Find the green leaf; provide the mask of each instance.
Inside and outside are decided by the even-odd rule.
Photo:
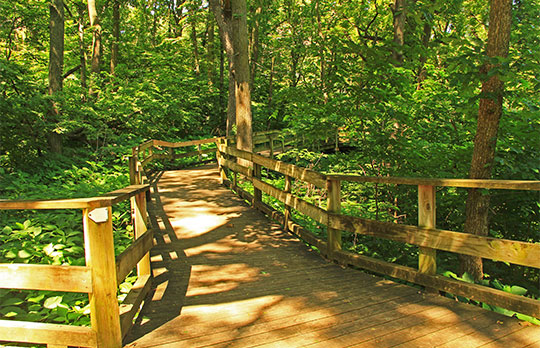
[[[524,296],[527,292],[528,290],[522,287],[514,285],[510,287],[510,291],[509,292],[513,294],[518,295]]]
[[[11,297],[2,302],[1,306],[3,307],[12,306],[16,306],[21,304],[22,302],[23,304],[23,300],[20,299],[16,297]]]
[[[473,284],[475,283],[473,277],[469,274],[466,272],[465,272],[462,277],[461,279],[466,282],[469,283]]]
[[[63,297],[61,296],[56,296],[48,298],[47,298],[44,303],[44,307],[48,309],[53,309],[59,306],[62,301]]]
[[[19,258],[23,259],[30,258],[32,255],[25,250],[20,250],[17,255]]]

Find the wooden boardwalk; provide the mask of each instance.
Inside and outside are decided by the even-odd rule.
[[[144,306],[138,322],[126,339],[126,347],[370,347],[445,347],[450,348],[487,347],[491,348],[540,347],[540,327],[520,323],[516,320],[438,296],[421,293],[418,289],[386,280],[375,276],[327,262],[295,237],[282,231],[280,227],[219,184],[217,170],[213,165],[193,169],[161,173],[150,207],[153,225],[160,228],[152,254],[154,290]]]

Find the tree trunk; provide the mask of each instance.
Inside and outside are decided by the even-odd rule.
[[[231,0],[232,18],[232,27],[234,51],[235,51],[234,60],[235,89],[236,103],[237,148],[247,151],[252,151],[253,147],[252,138],[252,123],[251,106],[249,64],[248,41],[247,18],[247,11],[246,0]]]
[[[193,48],[194,66],[194,70],[196,75],[200,75],[200,65],[199,60],[198,45],[196,28],[197,22],[196,24],[195,11],[194,9],[192,13],[192,18],[190,19],[191,31],[191,39]]]
[[[50,46],[49,55],[48,94],[53,96],[58,92],[62,90],[64,49],[64,13],[63,0],[54,0],[49,4],[50,14]],[[58,153],[62,153],[62,140],[61,135],[53,130],[48,134],[47,139],[51,152]],[[60,111],[55,101],[52,101],[51,108],[49,114],[51,123],[56,124],[59,122]]]
[[[320,87],[323,94],[324,104],[327,104],[328,100],[328,95],[326,85],[326,68],[325,47],[326,39],[322,29],[321,16],[320,4],[320,0],[317,0],[316,5],[317,32],[319,39],[319,49],[320,71]]]
[[[504,86],[497,73],[490,75],[489,71],[498,66],[487,63],[482,66],[482,71],[486,79],[483,83],[479,108],[476,135],[474,141],[474,147],[469,175],[470,179],[487,179],[491,177],[494,160],[499,123],[502,112]],[[512,0],[492,0],[490,10],[490,18],[486,54],[488,58],[501,57],[507,57],[509,48]],[[466,206],[466,217],[464,232],[484,236],[488,234],[489,195],[477,189],[471,189],[468,194]],[[460,255],[462,273],[467,272],[477,280],[483,278],[483,271],[482,258]]]
[[[417,77],[417,90],[422,89],[422,82],[426,79],[427,75],[427,71],[425,68],[425,64],[427,61],[427,52],[432,29],[431,24],[426,22],[423,27],[422,43],[424,51],[420,57],[419,67]]]
[[[115,75],[115,71],[118,61],[119,45],[118,47],[120,30],[119,31],[120,23],[120,11],[119,6],[120,0],[113,0],[113,12],[112,33],[113,35],[111,49],[111,54],[110,69],[111,75]]]
[[[100,73],[100,65],[102,52],[101,51],[101,33],[102,29],[99,20],[96,7],[96,0],[88,0],[88,8],[89,14],[90,24],[92,28],[93,34],[92,53],[91,68],[92,73]]]
[[[223,0],[223,8],[221,5],[220,0],[209,0],[209,4],[215,16],[216,22],[218,26],[222,43],[225,49],[229,63],[229,94],[227,110],[227,123],[226,134],[227,136],[232,135],[234,127],[236,123],[235,87],[234,60],[234,50],[232,38],[232,12],[230,0]]]
[[[83,101],[86,100],[87,79],[86,72],[86,52],[84,42],[84,25],[85,7],[83,3],[77,3],[78,18],[78,22],[79,54],[81,69],[80,67],[81,77],[81,87],[83,91],[82,98]]]
[[[394,40],[393,39],[395,46],[392,51],[392,56],[394,60],[397,65],[401,65],[403,62],[403,56],[402,47],[404,43],[404,35],[406,19],[406,12],[407,0],[395,0],[394,6],[392,10],[393,14]]]
[[[259,50],[260,46],[259,42],[260,20],[262,9],[260,2],[259,2],[255,11],[255,16],[254,14],[255,19],[251,35],[251,57],[250,80],[250,90],[253,90],[254,86],[256,72],[256,68],[258,63],[259,55]]]
[[[210,86],[215,83],[214,78],[214,60],[215,55],[214,48],[214,20],[212,16],[208,16],[208,21],[207,25],[208,29],[207,46],[207,75]]]

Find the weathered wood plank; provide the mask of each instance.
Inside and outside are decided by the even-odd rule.
[[[67,266],[49,265],[27,264],[0,264],[0,279],[3,279],[0,283],[0,288],[9,289],[29,289],[53,291],[79,292],[88,293],[92,293],[92,284],[91,269],[83,266]]]
[[[328,200],[327,207],[327,212],[335,214],[339,214],[341,209],[341,182],[338,180],[328,180],[327,183]],[[331,256],[333,252],[337,250],[341,250],[342,243],[341,232],[339,229],[335,229],[329,226],[328,226],[327,230],[328,240],[327,240],[329,255]]]
[[[342,215],[329,215],[329,226],[351,232],[413,244],[424,247],[481,257],[500,261],[504,261],[525,266],[540,268],[540,244],[529,243],[474,235],[465,233],[434,229],[421,228],[421,227],[383,222]]]
[[[113,205],[144,192],[148,191],[151,187],[147,184],[143,185],[131,185],[105,194],[101,197],[110,197]]]
[[[88,208],[93,209],[112,205],[112,199],[109,197],[92,197],[90,198],[57,199],[49,200],[0,200],[0,210],[15,210],[34,209],[38,210],[61,209],[81,209]]]
[[[284,203],[289,206],[310,217],[316,221],[323,224],[327,224],[328,216],[326,211],[295,196],[289,193],[287,193],[271,185],[259,180],[255,178],[252,178],[252,182],[254,187],[268,194]]]
[[[97,347],[96,333],[90,327],[83,327],[63,325],[39,323],[8,320],[0,320],[0,341],[28,343],[41,344],[52,344],[68,346],[87,347]]]
[[[327,178],[332,179],[337,179],[345,181],[389,184],[420,185],[447,187],[476,188],[497,189],[521,190],[540,191],[540,181],[512,180],[472,179],[449,179],[427,178],[388,177],[374,177],[349,174],[333,174],[326,174]]]
[[[339,251],[335,253],[335,259],[341,263],[351,265],[396,278],[408,281],[413,283],[440,290],[456,295],[463,296],[476,301],[483,302],[535,317],[540,317],[540,301],[522,296],[516,295],[480,285],[467,283],[438,275],[432,275],[421,273],[412,268],[386,262],[361,255],[343,251]]]
[[[232,161],[226,159],[222,157],[220,157],[218,162],[220,165],[230,169],[235,172],[239,173],[247,177],[251,177],[252,175],[252,169],[241,165]]]
[[[133,319],[139,310],[142,303],[151,288],[152,280],[150,274],[139,277],[119,308],[120,314],[120,322],[122,333],[122,337],[126,336],[132,326]]]
[[[117,291],[116,271],[114,253],[114,246],[112,224],[112,212],[111,207],[108,207],[108,218],[106,221],[97,223],[90,218],[88,209],[83,209],[83,227],[84,233],[86,265],[92,269],[93,291],[89,296],[91,313],[91,326],[96,332],[99,347],[118,348],[122,347],[122,341],[119,316],[119,309],[116,295]]]
[[[302,180],[312,184],[320,188],[326,188],[326,179],[324,175],[306,168],[300,167],[280,161],[234,148],[220,145],[220,150],[221,152],[259,164],[266,168],[292,177],[296,179]]]
[[[418,223],[419,227],[428,228],[432,229],[436,227],[436,202],[435,187],[420,185],[418,188]],[[418,268],[420,272],[435,275],[437,270],[436,261],[436,249],[428,248],[421,246],[419,252]]]
[[[116,267],[117,281],[119,285],[125,278],[135,267],[142,257],[146,255],[153,245],[153,230],[151,229],[144,233],[141,237],[137,239],[126,249],[122,253],[117,256],[116,261]]]

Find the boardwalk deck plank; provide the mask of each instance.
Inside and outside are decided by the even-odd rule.
[[[284,232],[274,223],[219,184],[216,167],[207,166],[193,169],[160,173],[149,205],[152,223],[159,231],[155,236],[155,245],[151,252],[154,279],[153,290],[144,305],[138,321],[126,339],[126,347],[267,347],[345,347],[352,346],[380,348],[398,346],[403,348],[440,346],[447,348],[477,347],[486,344],[492,347],[533,347],[540,338],[540,327],[522,326],[516,320],[438,296],[421,293],[418,289],[328,262],[292,235]]]

